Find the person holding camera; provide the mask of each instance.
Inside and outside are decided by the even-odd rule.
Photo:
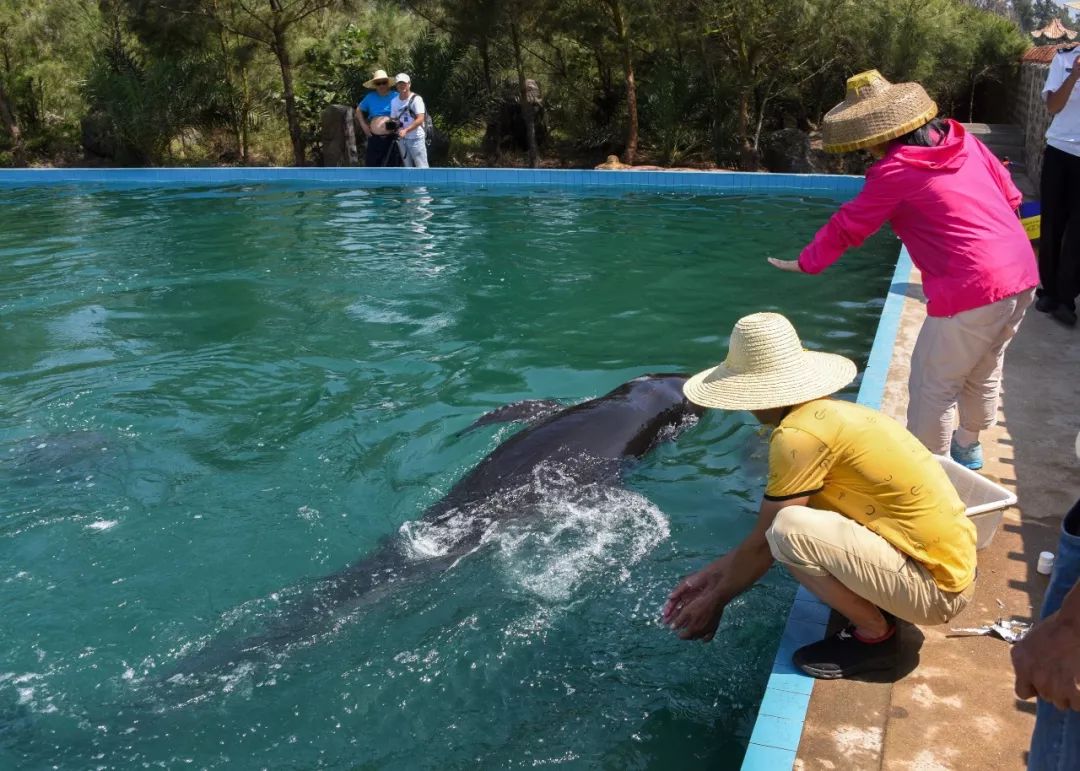
[[[400,166],[401,162],[393,132],[388,126],[391,120],[391,109],[394,96],[391,92],[391,82],[386,72],[380,69],[374,72],[372,78],[363,84],[365,88],[374,89],[368,92],[359,103],[355,111],[356,117],[366,137],[365,166]]]
[[[396,76],[397,95],[393,99],[391,105],[391,119],[396,125],[399,149],[406,167],[429,168],[427,156],[427,141],[425,128],[426,108],[423,98],[411,91],[411,77],[405,73],[401,73]]]

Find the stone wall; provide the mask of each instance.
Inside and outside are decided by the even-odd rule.
[[[322,165],[327,167],[348,166],[356,166],[358,162],[354,109],[346,105],[330,105],[321,112],[321,141]]]
[[[1051,119],[1041,95],[1049,69],[1049,64],[1030,62],[1025,62],[1022,66],[1019,86],[1014,104],[1014,122],[1024,129],[1025,137],[1025,162],[1028,177],[1037,190],[1040,182],[1043,150],[1045,145],[1045,133]]]

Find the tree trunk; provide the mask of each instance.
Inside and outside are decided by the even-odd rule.
[[[285,31],[280,27],[275,27],[273,48],[281,68],[286,115],[293,149],[294,165],[299,167],[305,165],[305,148],[299,119],[296,106],[293,82],[292,63],[288,51]]]
[[[635,160],[638,142],[638,115],[635,78],[632,61],[631,43],[627,26],[621,6],[620,0],[606,0],[611,12],[622,51],[623,66],[625,80],[628,124],[623,162],[632,165]]]
[[[750,130],[751,112],[750,107],[751,95],[749,91],[745,89],[740,93],[737,120],[737,135],[740,145],[740,169],[744,171],[753,171],[757,169],[757,156],[750,139]]]
[[[486,96],[490,97],[493,91],[493,86],[492,82],[490,56],[488,36],[486,32],[480,32],[479,51],[481,57]]]
[[[525,123],[529,168],[537,168],[539,156],[536,138],[535,121],[532,102],[528,99],[528,93],[524,68],[521,52],[520,37],[517,20],[513,19],[511,23],[511,34],[516,66],[518,75],[520,98],[523,119]]]
[[[244,165],[249,165],[249,156],[250,140],[249,133],[251,106],[251,100],[245,65],[241,65],[241,73],[242,97],[240,111],[240,145],[242,161]]]
[[[244,120],[242,104],[238,105],[236,89],[232,81],[230,62],[231,58],[227,43],[225,28],[218,24],[218,39],[222,55],[223,72],[227,88],[228,100],[228,110],[230,126],[238,155],[244,160],[243,145],[244,145],[242,124]]]
[[[22,166],[26,164],[21,130],[3,84],[0,79],[0,122],[12,137],[13,151],[13,158],[15,166]]]

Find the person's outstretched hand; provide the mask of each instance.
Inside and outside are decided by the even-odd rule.
[[[724,603],[719,600],[716,590],[721,575],[712,565],[683,579],[671,593],[662,611],[662,621],[680,634],[681,639],[700,639],[706,642],[711,641],[715,634],[724,609]]]
[[[1027,699],[1036,696],[1053,704],[1059,710],[1080,710],[1080,629],[1074,620],[1065,618],[1060,610],[1035,625],[1022,641],[1013,646],[1011,653],[1015,671],[1015,692],[1020,699]]]
[[[783,260],[771,257],[767,258],[767,260],[771,265],[784,271],[791,272],[801,273],[803,272],[799,265],[798,260]]]

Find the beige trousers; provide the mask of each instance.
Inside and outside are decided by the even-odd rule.
[[[1034,294],[1033,288],[988,305],[959,313],[951,317],[927,317],[920,332],[911,357],[907,427],[933,454],[946,454],[949,450],[958,406],[960,426],[975,433],[995,425],[1000,393],[1004,352],[1017,331]]]
[[[974,593],[974,583],[961,592],[946,592],[940,589],[926,568],[898,550],[882,537],[856,522],[836,512],[801,506],[789,506],[780,510],[766,535],[773,557],[791,570],[815,576],[831,575],[853,592],[899,618],[920,625],[937,625],[947,623],[965,607]]]

